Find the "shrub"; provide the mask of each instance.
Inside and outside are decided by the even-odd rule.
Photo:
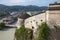
[[[31,40],[32,39],[32,35],[33,31],[30,29],[26,29],[23,25],[18,29],[16,30],[15,34],[16,40],[29,40],[27,39]]]
[[[48,40],[49,33],[49,29],[46,23],[44,21],[41,25],[40,27],[39,25],[39,35],[38,33],[39,37],[38,35],[38,40]]]
[[[26,28],[27,33],[28,32],[27,36],[27,40],[32,40],[33,38],[33,30],[31,29]]]
[[[4,28],[5,27],[5,23],[0,23],[0,29]]]

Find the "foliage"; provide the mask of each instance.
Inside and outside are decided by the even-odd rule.
[[[5,16],[7,14],[1,13],[0,12],[0,17]]]
[[[49,29],[46,23],[44,21],[41,25],[40,27],[39,25],[39,33],[38,40],[48,40],[49,33]]]
[[[9,13],[4,11],[0,11],[0,17],[4,17],[11,14],[9,14]]]
[[[23,25],[18,29],[16,30],[15,34],[16,40],[29,40],[27,39],[31,40],[32,32],[32,30],[30,29],[26,29]],[[29,32],[29,33],[28,34],[28,32]]]
[[[33,38],[33,30],[31,29],[26,28],[27,33],[28,32],[27,36],[27,40],[32,40]]]
[[[0,29],[4,28],[5,27],[5,23],[0,23]]]

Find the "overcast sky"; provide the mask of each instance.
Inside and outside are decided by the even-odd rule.
[[[28,5],[32,5],[43,6],[48,6],[49,3],[52,3],[58,1],[56,2],[60,2],[60,0],[0,0],[0,4],[8,5],[12,6],[10,5],[24,5],[24,6]]]

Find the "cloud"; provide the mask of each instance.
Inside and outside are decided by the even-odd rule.
[[[26,5],[30,4],[36,0],[9,0],[8,3],[10,5]]]
[[[50,3],[57,1],[59,2],[60,0],[52,0],[54,1],[50,0],[0,0],[0,4],[11,5],[39,5],[37,6],[44,5],[48,5]]]
[[[8,2],[13,3],[21,3],[32,2],[36,0],[34,0],[11,0]]]
[[[10,0],[10,3],[20,3],[27,2],[25,0]]]

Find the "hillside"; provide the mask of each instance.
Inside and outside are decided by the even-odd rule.
[[[22,6],[18,5],[12,6],[8,6],[0,4],[0,16],[3,16],[8,14],[15,11],[20,11],[18,12],[23,11],[40,11],[45,10],[49,7],[43,6],[39,7],[34,5]],[[3,14],[4,14],[5,15],[3,15]]]
[[[16,11],[41,11],[47,9],[47,8],[48,7],[44,6],[39,7],[34,5],[22,6],[17,5],[15,6],[8,6],[0,4],[0,11],[7,11],[11,12]]]

